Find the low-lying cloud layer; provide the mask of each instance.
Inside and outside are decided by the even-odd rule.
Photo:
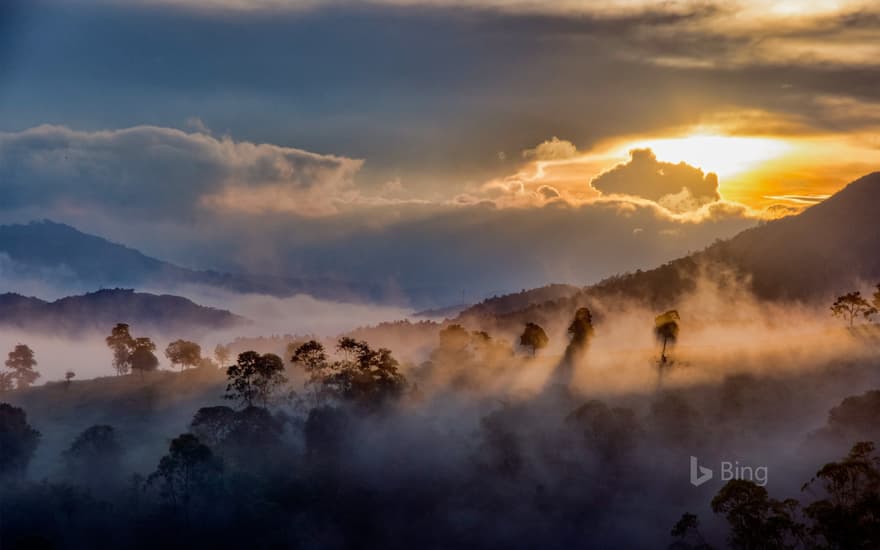
[[[352,192],[352,179],[363,161],[328,155],[321,155],[283,146],[236,141],[228,137],[218,138],[202,132],[188,133],[177,129],[146,126],[95,132],[76,131],[62,126],[45,125],[18,132],[0,133],[0,192],[4,198],[0,207],[5,210],[35,206],[75,210],[94,208],[114,213],[121,217],[154,220],[190,218],[204,212],[244,211],[250,213],[278,211],[307,216],[318,216],[335,212],[335,204]]]

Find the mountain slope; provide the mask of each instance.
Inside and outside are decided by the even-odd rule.
[[[880,171],[859,178],[828,199],[797,215],[769,222],[743,232],[728,240],[715,243],[703,251],[672,261],[653,269],[614,276],[567,296],[559,296],[540,303],[531,302],[516,309],[493,310],[490,304],[480,304],[463,311],[458,318],[459,322],[479,322],[490,317],[512,327],[526,320],[549,318],[559,312],[589,304],[591,300],[631,299],[660,310],[674,306],[681,295],[695,288],[699,277],[708,269],[728,269],[748,284],[757,297],[770,300],[799,301],[824,300],[862,285],[880,283]],[[497,299],[515,304],[515,294]]]
[[[46,220],[39,222],[0,226],[0,255],[6,255],[12,263],[11,267],[19,276],[44,279],[48,282],[72,288],[128,287],[173,289],[178,286],[191,284],[212,286],[236,292],[289,296],[299,293],[309,294],[318,298],[347,299],[377,296],[379,289],[324,278],[320,280],[224,273],[210,270],[204,271],[188,269],[147,256],[136,250],[93,235],[85,234],[67,225]]]
[[[0,294],[0,327],[17,329],[50,334],[74,335],[93,330],[108,331],[117,323],[122,322],[133,325],[139,333],[146,331],[169,335],[196,335],[208,330],[229,328],[246,323],[246,319],[227,311],[201,306],[183,297],[142,293],[122,289],[100,291],[80,296],[72,296],[49,302],[16,294]]]

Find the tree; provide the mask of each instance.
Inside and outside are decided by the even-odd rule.
[[[699,529],[699,518],[694,514],[688,513],[684,513],[673,527],[670,534],[679,540],[669,546],[667,550],[711,550],[711,546],[709,546]]]
[[[7,476],[19,476],[24,473],[38,445],[41,436],[39,432],[30,426],[27,422],[27,417],[24,410],[5,403],[0,403],[0,478]]]
[[[379,408],[402,394],[406,387],[406,379],[399,371],[399,364],[388,349],[382,348],[374,351],[366,342],[343,336],[339,341],[336,349],[344,358],[330,362],[322,345],[315,341],[306,342],[298,348],[291,360],[296,364],[302,364],[304,369],[310,374],[309,384],[315,387],[316,406],[326,398],[334,398],[371,409]]]
[[[875,310],[880,311],[880,284],[876,284],[876,290],[873,294],[872,299],[872,305]]]
[[[406,387],[406,380],[399,371],[399,363],[385,347],[374,351],[365,341],[358,341],[351,338],[341,338],[336,349],[350,358],[335,363],[334,368],[325,381],[325,385],[329,387],[332,394],[352,403],[370,409],[377,409],[402,395]]]
[[[451,324],[439,332],[440,348],[447,350],[460,350],[469,345],[471,339],[470,335],[466,329],[460,324]]]
[[[874,455],[875,445],[870,442],[859,442],[853,446],[847,457],[840,461],[827,464],[821,468],[810,482],[804,485],[805,490],[820,485],[825,497],[812,503],[805,508],[805,513],[813,522],[811,532],[824,541],[823,547],[838,549],[880,547],[880,459]]]
[[[104,487],[111,478],[120,479],[121,471],[122,448],[117,439],[116,432],[112,426],[106,425],[95,425],[88,428],[79,434],[62,456],[69,475],[85,482],[94,487]]]
[[[123,375],[129,373],[131,366],[131,355],[134,344],[134,340],[130,333],[130,328],[128,324],[118,323],[112,330],[110,336],[106,337],[105,341],[107,345],[113,352],[113,365],[116,370],[118,375]]]
[[[12,377],[12,373],[0,372],[0,394],[14,390],[15,387],[14,382]]]
[[[190,424],[190,431],[201,441],[213,448],[216,448],[225,441],[229,434],[233,430],[236,417],[236,412],[229,407],[223,406],[201,407],[195,414]]]
[[[714,512],[724,514],[731,528],[730,543],[733,548],[747,550],[779,549],[790,548],[804,536],[804,526],[795,520],[795,512],[799,503],[792,499],[780,501],[770,498],[765,488],[747,480],[733,479],[726,483],[710,503]]]
[[[847,321],[850,327],[854,326],[854,321],[859,316],[863,316],[866,320],[879,311],[874,307],[863,297],[859,291],[854,291],[838,297],[831,307],[831,312],[834,317],[840,317]]]
[[[592,314],[588,308],[582,307],[577,310],[568,330],[571,339],[569,344],[580,351],[584,349],[588,344],[590,339],[594,333],[594,328],[592,322]]]
[[[67,370],[65,374],[65,384],[68,389],[71,384],[72,380],[76,375],[74,371],[70,370]]]
[[[131,353],[129,358],[131,370],[140,372],[142,376],[146,372],[150,372],[156,370],[159,364],[158,358],[154,354],[156,347],[155,343],[149,338],[145,337],[139,337],[134,340]]]
[[[227,384],[225,398],[238,401],[246,407],[253,407],[255,403],[259,403],[266,407],[274,392],[287,381],[284,375],[284,364],[282,359],[276,355],[267,353],[262,355],[254,351],[247,351],[238,355],[238,362],[227,369]]]
[[[17,344],[13,351],[8,354],[8,358],[5,363],[6,367],[12,370],[10,374],[10,378],[15,381],[16,389],[22,389],[31,386],[40,375],[34,368],[38,363],[35,359],[33,350],[26,345],[22,344]]]
[[[661,368],[668,363],[668,358],[666,354],[668,345],[677,343],[679,332],[679,325],[680,317],[677,310],[670,310],[656,317],[654,330],[655,336],[662,343],[662,347],[660,363]]]
[[[567,330],[570,339],[562,359],[556,367],[551,377],[553,385],[548,387],[566,387],[573,379],[576,367],[581,363],[594,332],[592,321],[592,315],[589,309],[584,306],[576,310],[574,317]]]
[[[215,347],[214,354],[216,359],[220,367],[225,367],[230,357],[230,352],[228,347],[219,344]]]
[[[323,382],[330,368],[330,364],[323,345],[313,339],[302,344],[295,349],[291,358],[291,362],[295,365],[301,365],[308,377],[305,384],[312,389],[313,404],[317,407],[323,403]]]
[[[201,348],[197,343],[180,339],[168,344],[165,351],[165,355],[173,365],[180,365],[182,369],[193,367],[200,365],[202,360],[201,353]]]
[[[148,484],[160,483],[160,494],[165,504],[175,510],[182,509],[187,516],[193,500],[199,497],[207,497],[215,487],[222,469],[222,464],[214,455],[210,448],[204,444],[193,434],[185,433],[172,440],[167,454],[161,458],[156,471],[149,476]]]
[[[542,327],[532,322],[527,322],[524,330],[520,337],[520,345],[531,349],[532,356],[535,356],[537,350],[545,348],[549,344],[549,339],[546,333]]]

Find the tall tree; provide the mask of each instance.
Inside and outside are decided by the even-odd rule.
[[[323,386],[323,382],[329,371],[330,365],[324,346],[315,340],[311,340],[300,345],[295,349],[291,357],[291,362],[295,365],[301,365],[308,377],[306,381],[306,386],[310,388],[314,406],[319,406],[324,403],[325,394]]]
[[[221,368],[225,367],[230,358],[230,353],[229,348],[220,344],[215,345],[214,353],[215,357],[218,363]]]
[[[679,334],[679,325],[680,317],[677,310],[670,310],[655,318],[654,332],[656,337],[662,344],[660,364],[661,368],[668,363],[668,358],[666,353],[669,345],[677,342]]]
[[[188,368],[200,365],[202,360],[201,352],[201,348],[197,343],[180,339],[168,344],[165,351],[165,355],[173,365],[180,365],[181,368]]]
[[[156,471],[149,476],[148,483],[160,485],[160,494],[165,504],[175,510],[182,510],[187,518],[194,499],[201,497],[208,497],[216,486],[219,476],[222,471],[222,464],[214,455],[210,448],[204,444],[193,434],[185,433],[171,441],[168,454],[161,458]]]
[[[873,294],[873,299],[872,304],[873,306],[876,310],[880,311],[880,284],[878,284],[877,283],[876,290]]]
[[[93,488],[106,486],[111,479],[119,481],[121,477],[122,448],[118,441],[115,429],[108,425],[95,425],[88,428],[78,435],[67,450],[62,455],[68,474],[74,478],[84,482]]]
[[[130,328],[128,324],[123,323],[119,323],[112,329],[111,334],[104,340],[113,353],[113,366],[119,375],[129,374],[131,366],[131,355],[134,344],[134,340],[130,333]]]
[[[804,488],[811,490],[817,485],[825,497],[810,504],[805,510],[806,515],[813,520],[812,531],[824,540],[822,547],[839,549],[858,548],[880,548],[880,458],[876,457],[874,444],[870,442],[859,442],[854,445],[847,457],[840,461],[826,464]]]
[[[832,305],[831,310],[833,316],[842,318],[848,321],[849,326],[852,327],[857,317],[861,316],[867,319],[879,311],[874,307],[864,298],[859,291],[854,291],[838,297]]]
[[[549,339],[543,328],[537,324],[529,321],[525,326],[524,330],[520,337],[519,341],[520,345],[531,349],[531,353],[534,358],[537,350],[545,348],[549,343]]]
[[[712,510],[716,513],[725,515],[731,530],[729,542],[731,547],[736,549],[751,550],[792,548],[804,537],[805,527],[796,520],[797,501],[790,499],[780,501],[770,498],[765,488],[747,480],[734,479],[727,482],[711,501]]]
[[[140,372],[142,376],[146,372],[154,371],[158,368],[159,362],[155,354],[156,346],[154,342],[148,337],[139,337],[134,340],[130,357],[130,364],[132,371],[136,371]]]
[[[344,337],[338,341],[337,350],[343,358],[330,362],[321,344],[315,341],[306,342],[297,349],[291,360],[296,364],[301,364],[310,376],[309,383],[315,386],[316,405],[327,398],[333,398],[369,409],[375,409],[402,395],[406,387],[406,379],[399,371],[399,364],[388,349],[382,348],[374,350],[366,342]]]
[[[72,382],[72,379],[75,378],[76,374],[73,370],[68,370],[65,374],[65,388],[69,388]]]
[[[273,393],[287,381],[284,375],[284,364],[281,358],[273,354],[260,354],[254,351],[246,351],[238,356],[238,362],[227,369],[227,385],[225,398],[238,401],[244,406],[249,407],[259,404],[265,407],[268,405]]]
[[[341,338],[336,348],[348,358],[335,363],[334,368],[326,380],[326,384],[332,393],[347,401],[368,409],[376,409],[401,396],[406,388],[406,379],[399,371],[399,363],[392,355],[390,350],[385,348],[374,350],[364,341],[360,341],[349,338]]]
[[[0,372],[0,394],[11,391],[15,389],[15,385],[12,377],[12,373]]]
[[[34,369],[38,364],[35,358],[33,350],[26,345],[22,344],[18,344],[8,355],[5,366],[11,370],[10,376],[15,382],[17,390],[31,386],[41,375]]]
[[[569,325],[568,332],[570,336],[570,346],[580,351],[585,349],[594,333],[594,328],[592,322],[592,314],[588,308],[582,307],[577,310],[571,324]]]
[[[39,443],[41,434],[28,424],[26,414],[24,410],[5,403],[0,403],[0,479],[6,476],[19,476],[24,473]]]

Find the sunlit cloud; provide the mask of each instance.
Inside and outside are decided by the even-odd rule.
[[[696,133],[681,137],[650,139],[626,146],[628,147],[652,149],[659,159],[668,162],[683,162],[700,167],[706,171],[715,173],[720,177],[728,177],[745,171],[767,160],[779,157],[791,149],[790,145],[783,140],[763,137],[751,137]]]

